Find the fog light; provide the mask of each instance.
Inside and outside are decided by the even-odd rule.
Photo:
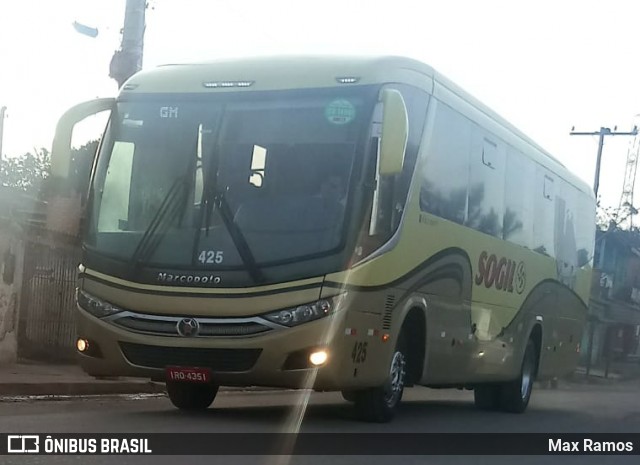
[[[87,340],[80,338],[78,338],[76,343],[76,347],[79,352],[85,352],[87,351],[89,347],[89,343]]]
[[[317,351],[310,354],[309,359],[309,360],[314,366],[318,366],[322,365],[327,361],[328,357],[328,355],[326,351],[322,350],[321,351]]]

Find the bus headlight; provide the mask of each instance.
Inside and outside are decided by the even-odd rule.
[[[301,305],[294,308],[280,310],[263,316],[270,321],[287,326],[295,326],[304,323],[322,318],[326,316],[331,312],[332,306],[330,301],[324,299],[313,303]]]
[[[109,316],[122,311],[122,309],[91,295],[83,290],[77,289],[76,294],[76,299],[79,306],[94,316],[101,318]]]

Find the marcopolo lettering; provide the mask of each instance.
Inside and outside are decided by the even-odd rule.
[[[515,291],[519,294],[523,293],[525,281],[525,275],[524,262],[519,262],[503,257],[499,257],[494,254],[489,255],[488,251],[483,251],[480,255],[478,263],[478,272],[475,277],[475,284],[479,286],[483,284],[487,288],[493,287],[498,290],[511,293]]]
[[[157,276],[157,281],[162,283],[179,284],[204,284],[215,285],[221,283],[221,277],[212,275],[205,276],[193,275],[175,275],[173,274],[160,272]]]

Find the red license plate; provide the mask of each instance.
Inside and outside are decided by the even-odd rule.
[[[195,383],[207,383],[211,382],[211,372],[208,368],[190,367],[183,367],[171,366],[165,368],[166,377],[167,381],[173,381]]]

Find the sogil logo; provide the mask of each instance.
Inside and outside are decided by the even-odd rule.
[[[522,294],[526,286],[526,271],[524,261],[517,262],[505,257],[499,257],[495,254],[489,255],[487,251],[483,251],[480,255],[478,263],[478,272],[475,277],[475,284],[479,286],[483,284],[487,288],[493,287],[498,290],[513,293],[515,289],[517,294]]]

